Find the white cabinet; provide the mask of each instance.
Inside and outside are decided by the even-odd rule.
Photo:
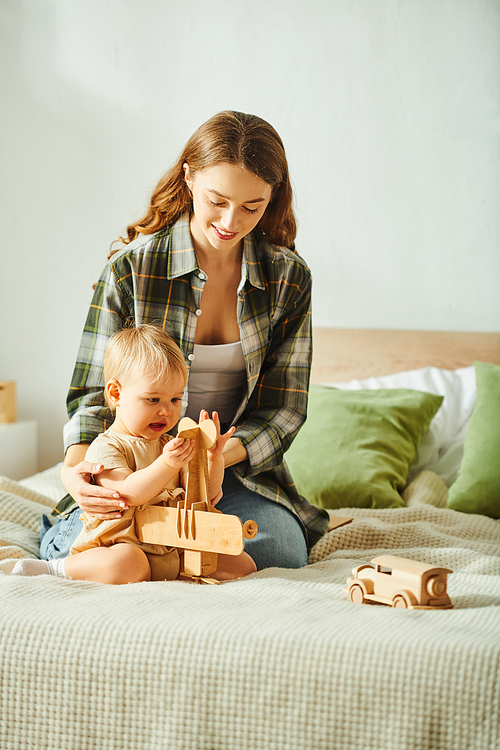
[[[0,424],[0,475],[16,480],[23,479],[36,473],[38,469],[37,421],[31,420],[29,421],[20,421]]]

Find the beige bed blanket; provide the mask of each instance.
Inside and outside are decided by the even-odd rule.
[[[407,508],[384,510],[341,509],[337,515],[354,517],[354,523],[327,534],[312,550],[308,567],[298,570],[268,569],[243,580],[216,587],[174,582],[145,583],[116,587],[51,577],[23,578],[6,576],[17,558],[37,555],[39,517],[53,502],[14,483],[0,485],[0,667],[1,672],[0,743],[2,750],[44,750],[48,748],[139,750],[291,750],[430,750],[497,750],[500,746],[500,526],[497,521],[441,508],[443,489],[438,478],[425,472],[410,488]],[[383,551],[452,568],[448,589],[455,609],[439,611],[402,611],[383,606],[351,604],[342,590],[351,569]]]

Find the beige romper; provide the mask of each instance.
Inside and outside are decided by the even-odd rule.
[[[80,517],[84,523],[83,528],[71,548],[71,554],[75,554],[91,548],[102,546],[108,547],[118,543],[130,543],[138,546],[146,553],[151,569],[151,580],[173,580],[178,577],[180,568],[179,554],[176,548],[142,542],[138,538],[137,529],[141,522],[141,511],[151,505],[177,507],[177,501],[183,499],[184,491],[180,485],[180,477],[178,473],[168,484],[162,492],[146,504],[130,508],[122,513],[121,518],[102,520],[83,512]],[[172,439],[168,434],[154,440],[125,435],[108,430],[96,438],[89,447],[86,456],[87,461],[101,464],[107,469],[127,467],[134,471],[147,467],[161,455],[165,443]]]

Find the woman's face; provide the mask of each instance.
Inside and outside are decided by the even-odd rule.
[[[184,165],[185,180],[192,193],[193,201],[193,214],[190,227],[192,236],[197,248],[207,252],[215,250],[239,250],[244,237],[252,231],[263,216],[271,198],[272,188],[260,178],[240,166],[226,163],[222,163],[191,175],[188,163]]]

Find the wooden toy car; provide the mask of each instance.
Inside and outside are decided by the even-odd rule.
[[[452,603],[447,593],[447,575],[453,571],[409,559],[388,555],[374,557],[370,563],[361,565],[353,569],[353,576],[348,578],[347,585],[343,590],[352,602],[361,603],[373,602],[387,604],[393,607],[418,609],[453,608]]]

